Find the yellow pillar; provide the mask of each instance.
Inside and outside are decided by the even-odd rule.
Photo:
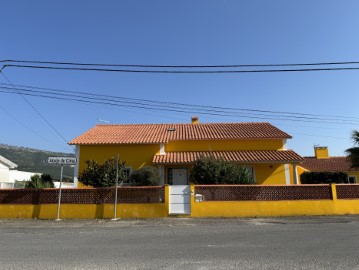
[[[331,184],[332,199],[332,200],[336,201],[337,200],[337,196],[336,185],[335,184]]]
[[[165,192],[165,207],[167,211],[167,216],[169,213],[169,198],[170,200],[169,196],[170,198],[169,193],[169,186],[167,183],[165,186],[164,184]]]

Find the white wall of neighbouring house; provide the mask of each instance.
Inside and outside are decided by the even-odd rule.
[[[70,183],[62,182],[61,184],[61,188],[75,188],[74,183]],[[55,188],[59,188],[60,184],[61,183],[57,181],[55,182],[54,183]]]
[[[14,170],[10,170],[9,172],[9,176],[10,182],[14,183],[16,180],[19,181],[30,181],[31,176],[37,174],[41,175],[41,173],[30,172]]]
[[[9,167],[1,163],[0,164],[0,183],[5,183],[9,182],[9,171],[10,171]]]

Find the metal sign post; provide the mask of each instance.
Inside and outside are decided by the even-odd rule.
[[[58,198],[57,215],[56,221],[60,221],[60,214],[61,200],[62,186],[63,170],[63,166],[66,165],[74,165],[77,163],[77,159],[76,158],[66,157],[48,157],[45,162],[48,164],[61,165],[60,181],[59,186]]]
[[[118,220],[117,217],[117,206],[118,190],[118,174],[119,176],[118,169],[119,171],[118,165],[119,159],[119,155],[117,155],[116,164],[116,171],[115,188],[115,193],[114,210],[114,218],[111,220],[115,221]]]
[[[60,221],[60,213],[61,199],[62,185],[63,169],[63,165],[61,165],[60,181],[59,186],[58,201],[57,212],[57,216],[56,221]]]

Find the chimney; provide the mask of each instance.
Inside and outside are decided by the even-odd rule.
[[[197,116],[193,116],[191,119],[192,126],[193,125],[197,125],[199,123],[198,118]]]
[[[315,156],[316,159],[322,159],[329,158],[328,147],[324,146],[323,147],[319,146],[315,146],[314,148]]]

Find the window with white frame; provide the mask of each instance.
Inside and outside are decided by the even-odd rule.
[[[127,183],[128,183],[129,177],[132,171],[132,167],[124,167],[122,170],[125,177],[124,182]]]

